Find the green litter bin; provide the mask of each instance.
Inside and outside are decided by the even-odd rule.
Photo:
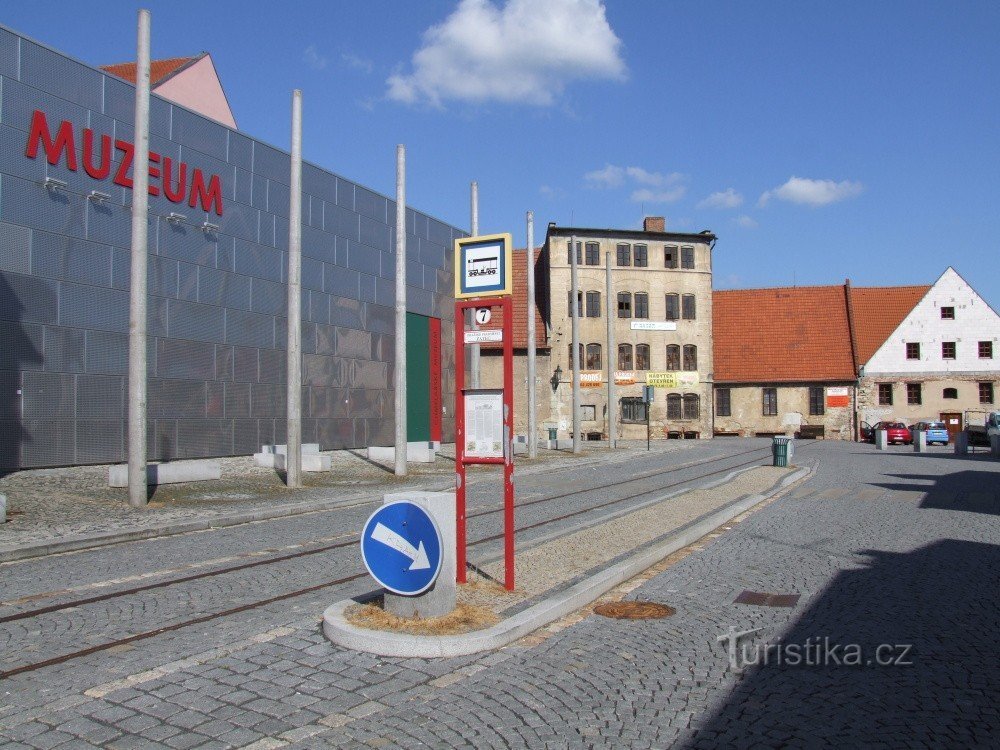
[[[789,447],[792,438],[780,436],[774,436],[772,439],[772,444],[773,466],[778,467],[788,467]]]
[[[557,428],[548,428],[548,438],[551,442],[557,440]]]

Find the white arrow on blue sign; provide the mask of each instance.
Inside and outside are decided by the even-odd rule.
[[[435,521],[424,508],[410,501],[398,501],[381,506],[369,517],[362,532],[361,543],[362,558],[366,568],[375,580],[390,592],[401,595],[418,595],[430,588],[439,574],[442,563],[442,537]]]

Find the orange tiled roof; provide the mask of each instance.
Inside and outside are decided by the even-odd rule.
[[[183,57],[160,60],[151,60],[150,65],[150,86],[154,87],[175,73],[181,68],[204,56],[204,52],[192,57]],[[134,84],[136,80],[137,62],[132,62],[101,66],[101,69],[127,81]]]
[[[850,302],[854,324],[857,350],[856,354],[858,365],[864,365],[882,345],[931,287],[927,286],[901,286],[899,287],[850,287]]]
[[[513,253],[512,283],[513,291],[512,300],[514,308],[513,332],[515,349],[527,349],[527,263],[528,253],[524,250],[515,249]],[[545,304],[547,284],[547,271],[538,266],[542,251],[539,247],[534,252],[536,311],[535,321],[536,347],[547,348],[546,327],[542,314],[548,308]],[[501,311],[495,308],[490,323],[480,328],[487,329],[497,329],[502,327],[503,319]],[[502,350],[502,343],[483,343],[480,348],[486,350]]]
[[[790,382],[855,380],[855,374],[844,286],[803,287],[717,291],[713,292],[714,378],[716,382]]]

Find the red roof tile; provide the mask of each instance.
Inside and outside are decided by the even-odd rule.
[[[855,375],[844,286],[839,286],[804,287],[718,291],[713,292],[714,378],[718,383],[761,382],[811,382],[855,380]]]
[[[512,277],[514,316],[513,325],[514,349],[527,349],[527,263],[528,253],[522,249],[515,249],[512,255]],[[542,315],[546,309],[547,269],[541,264],[542,248],[534,250],[536,312],[535,319],[535,339],[537,348],[547,348],[546,326]],[[481,329],[500,329],[503,324],[503,317],[500,310],[496,309],[490,322]],[[502,343],[483,343],[480,348],[486,350],[502,350]]]
[[[850,301],[852,317],[854,322],[857,351],[856,356],[859,365],[865,365],[931,287],[927,286],[901,286],[899,287],[850,287]]]
[[[154,87],[187,65],[203,57],[207,53],[202,53],[192,57],[183,57],[160,60],[151,60],[150,65],[150,86]],[[134,84],[136,80],[137,62],[132,62],[101,66],[101,69],[127,81]]]

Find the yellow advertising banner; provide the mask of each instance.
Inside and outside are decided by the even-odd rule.
[[[646,384],[654,387],[663,388],[676,388],[693,387],[699,384],[698,372],[675,372],[677,371],[663,372],[650,371],[646,373]]]

